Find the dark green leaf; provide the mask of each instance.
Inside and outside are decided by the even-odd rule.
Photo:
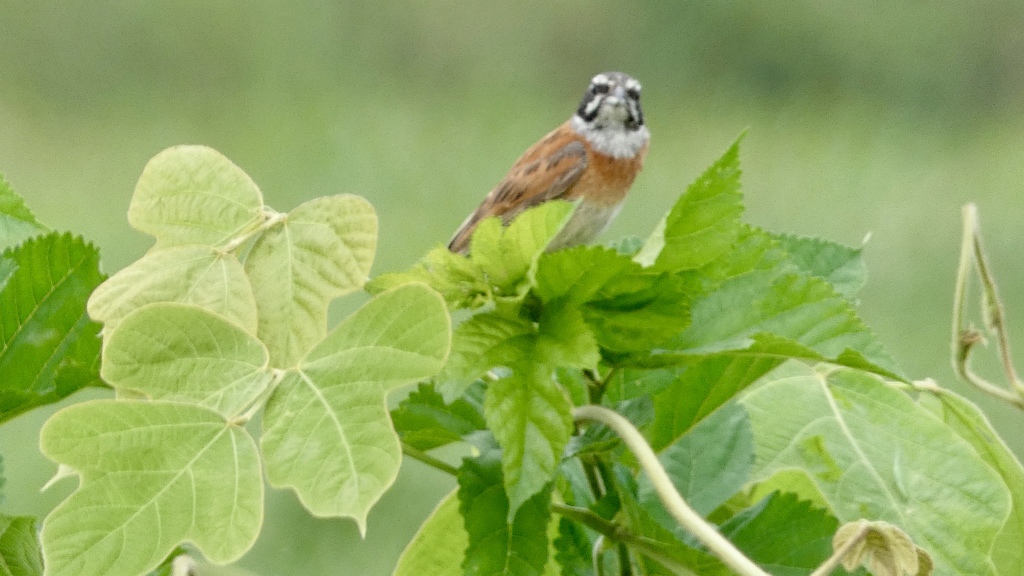
[[[30,237],[47,232],[49,228],[39,222],[25,204],[23,199],[15,192],[4,178],[0,174],[0,252],[18,244]],[[0,287],[2,287],[3,274],[0,272]]]
[[[510,522],[508,521],[509,501],[505,493],[500,454],[495,450],[491,450],[476,458],[464,460],[458,477],[460,506],[469,540],[464,563],[465,573],[469,576],[485,575],[538,576],[542,574],[548,557],[547,527],[550,515],[550,488],[542,490],[523,503]]]
[[[862,256],[863,248],[853,248],[818,238],[804,237],[785,234],[770,234],[789,255],[791,261],[802,271],[810,275],[819,277],[829,282],[841,294],[847,298],[853,298],[866,282],[867,272]]]
[[[38,541],[36,534],[34,517],[10,517],[0,514],[0,576],[41,576],[43,572],[43,566]]]
[[[561,567],[561,576],[593,576],[591,553],[593,543],[584,527],[563,517],[559,521],[558,530],[558,537],[554,540],[555,558]]]
[[[99,325],[91,321],[86,314],[86,302],[91,292],[104,279],[98,268],[98,252],[94,247],[69,234],[53,233],[32,239],[3,254],[18,265],[0,294],[0,422],[34,407],[58,401],[83,387],[98,382]]]
[[[740,173],[738,153],[741,136],[729,149],[690,186],[650,236],[635,259],[647,266],[653,265],[662,270],[684,270],[697,269],[714,260],[731,248],[740,226],[740,216],[743,210],[739,179]]]
[[[744,409],[731,402],[703,420],[689,432],[659,453],[659,458],[680,494],[700,514],[705,516],[720,506],[747,483],[753,466],[754,442],[749,419]],[[683,535],[676,521],[665,511],[645,474],[639,481],[639,501],[664,526]]]
[[[809,502],[799,500],[795,495],[775,492],[749,508],[741,511],[720,526],[720,531],[751,559],[774,576],[807,576],[832,554],[832,538],[840,523],[826,511],[813,507]],[[716,561],[701,567],[700,573],[709,576],[728,576],[734,573]]]
[[[421,383],[417,390],[413,392],[391,412],[392,421],[403,442],[421,450],[429,450],[453,442],[459,441],[466,435],[485,428],[482,410],[483,384],[478,384],[470,388],[464,396],[447,405],[431,383]]]

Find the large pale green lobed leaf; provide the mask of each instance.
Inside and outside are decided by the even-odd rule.
[[[245,172],[217,151],[204,146],[184,145],[166,149],[155,156],[147,163],[137,184],[128,212],[128,219],[132,226],[155,237],[157,248],[189,244],[200,244],[218,246],[241,234],[255,229],[264,219],[262,195],[256,185]]]
[[[990,550],[1010,511],[1010,496],[1001,478],[978,455],[974,448],[941,420],[875,376],[852,369],[823,366],[816,369],[791,361],[769,374],[739,398],[750,415],[756,446],[754,480],[793,468],[807,471],[841,523],[863,518],[887,521],[905,530],[915,542],[931,554],[938,574],[991,575]]]
[[[237,323],[255,335],[257,327],[256,304],[249,281],[241,264],[233,254],[223,252],[209,246],[188,245],[152,252],[115,274],[97,288],[89,299],[88,310],[92,319],[105,323],[105,333],[109,333],[125,315],[147,304],[157,302],[179,302],[198,305]]]
[[[298,368],[289,371],[270,398],[263,419],[264,430],[261,442],[268,477],[273,486],[293,488],[305,506],[317,516],[350,516],[364,532],[367,512],[396,478],[400,461],[400,442],[388,416],[386,394],[395,388],[431,377],[442,368],[450,346],[450,320],[442,297],[422,284],[407,284],[376,296],[339,325],[301,361]]]
[[[489,282],[499,293],[513,295],[517,293],[517,288],[524,279],[536,260],[544,251],[550,242],[567,223],[575,207],[572,203],[561,201],[549,201],[525,211],[514,219],[506,228],[496,216],[482,221],[474,232],[470,246],[470,258],[483,271]]]
[[[40,437],[43,454],[79,473],[80,487],[45,518],[41,538],[47,576],[136,576],[157,567],[179,543],[192,542],[214,563],[234,562],[254,544],[263,520],[263,483],[256,446],[249,434],[209,409],[180,403],[97,400],[74,405],[59,411],[44,424]]]
[[[152,399],[189,402],[215,410],[227,418],[235,417],[265,391],[272,377],[268,365],[268,353],[262,343],[240,326],[197,306],[175,303],[153,303],[145,306],[127,315],[108,336],[101,371],[103,378],[120,392],[140,394]]]
[[[974,447],[980,457],[1000,475],[1010,492],[1012,503],[1011,514],[999,533],[992,550],[992,560],[998,576],[1013,576],[1024,573],[1024,494],[1024,468],[993,428],[979,408],[963,398],[947,390],[939,389],[934,394],[922,394],[919,402],[938,416],[949,426]]]
[[[39,222],[25,204],[23,199],[17,195],[0,173],[0,252],[10,247],[14,246],[31,237],[48,232],[49,228]]]
[[[376,249],[377,221],[373,207],[365,200],[353,194],[317,198],[300,205],[259,237],[246,259],[245,268],[252,285],[259,313],[259,336],[270,351],[272,364],[277,367],[291,367],[327,333],[327,307],[333,299],[361,288],[366,282]]]
[[[11,517],[0,514],[0,576],[42,576],[43,568],[35,527],[35,519],[30,517]]]
[[[67,234],[51,233],[30,239],[5,254],[3,261],[13,262],[15,269],[0,292],[0,393],[0,422],[34,407],[57,401],[88,385],[98,383],[99,325],[91,321],[86,314],[86,302],[90,292],[104,279],[98,268],[99,255],[96,249],[79,238]]]
[[[634,259],[646,266],[655,265],[658,269],[677,270],[696,269],[714,260],[730,249],[737,234],[743,209],[740,188],[739,143],[738,139],[729,149],[691,185],[657,226]]]
[[[437,506],[403,550],[392,576],[463,576],[462,564],[470,540],[465,528],[456,491],[451,491]]]

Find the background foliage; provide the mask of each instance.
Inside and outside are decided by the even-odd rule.
[[[959,205],[971,198],[979,203],[991,257],[1009,309],[1011,326],[1024,326],[1024,268],[1016,266],[1022,239],[1015,235],[1024,170],[1024,121],[1018,113],[1024,88],[1024,8],[1011,0],[825,4],[814,2],[722,2],[667,7],[653,2],[619,4],[608,1],[507,4],[379,2],[181,2],[113,3],[0,3],[0,168],[42,221],[59,230],[72,229],[100,247],[108,274],[141,256],[149,241],[128,228],[123,215],[145,160],[169,145],[187,142],[213,145],[251,173],[271,204],[287,210],[314,196],[352,192],[371,200],[381,219],[380,253],[373,273],[403,269],[452,231],[525,146],[570,114],[587,79],[598,70],[624,68],[644,81],[645,106],[654,139],[647,166],[610,237],[649,230],[686,184],[693,180],[745,126],[751,127],[742,152],[748,221],[771,229],[818,235],[852,244],[873,233],[865,254],[871,278],[861,293],[863,317],[912,376],[932,375],[953,386],[948,360],[948,312],[957,251]],[[267,527],[241,566],[260,574],[312,573],[385,574],[421,520],[452,483],[412,461],[372,515],[365,543],[349,521],[314,521],[287,492],[269,493]],[[0,426],[0,449],[8,475],[3,513],[40,515],[65,496],[60,490],[36,492],[53,470],[37,451],[35,435],[48,409]],[[1018,454],[1024,446],[1010,413],[980,398]]]

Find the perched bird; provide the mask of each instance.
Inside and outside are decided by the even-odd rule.
[[[551,250],[589,242],[604,231],[619,211],[629,189],[642,166],[650,138],[640,105],[641,84],[633,78],[621,72],[606,72],[594,76],[574,116],[538,141],[518,159],[504,178],[487,196],[479,207],[462,224],[447,246],[453,252],[466,254],[474,230],[481,220],[490,216],[499,216],[505,225],[526,209],[554,199],[580,201],[568,223],[547,247]]]

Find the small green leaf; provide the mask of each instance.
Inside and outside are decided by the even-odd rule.
[[[189,145],[169,148],[154,156],[147,164],[137,184],[128,212],[128,219],[133,227],[156,238],[158,248],[189,244],[219,246],[240,235],[253,230],[264,220],[262,194],[247,174],[220,153],[208,147]]]
[[[470,258],[483,271],[491,285],[495,286],[501,294],[514,295],[518,292],[517,288],[549,243],[567,223],[575,207],[572,203],[561,201],[550,201],[525,211],[519,215],[506,227],[502,227],[499,218],[489,218],[482,221],[471,239]]]
[[[555,558],[561,568],[561,576],[591,576],[593,567],[591,554],[593,545],[584,528],[578,523],[563,518],[558,521],[559,536],[554,540]]]
[[[178,403],[113,400],[94,400],[64,408],[48,420],[41,430],[41,449],[48,458],[73,468],[81,477],[80,487],[45,518],[41,539],[47,574],[55,576],[136,576],[157,567],[178,544],[188,541],[194,543],[213,563],[234,562],[254,544],[263,520],[263,482],[255,443],[244,430],[225,421],[222,416],[206,408]]]
[[[744,409],[733,403],[723,407],[701,422],[688,433],[659,453],[659,459],[680,494],[698,513],[705,516],[720,506],[747,483],[753,466],[754,442],[749,419]],[[680,530],[677,522],[664,509],[647,476],[643,474],[639,482],[639,501],[662,525],[674,531]]]
[[[642,267],[625,256],[610,249],[598,246],[579,246],[541,255],[532,279],[537,295],[545,302],[562,298],[577,302],[585,302],[597,297],[614,278],[627,273],[633,274],[642,273]]]
[[[851,369],[821,366],[816,370],[792,361],[771,372],[739,398],[750,415],[756,446],[754,480],[767,478],[781,470],[797,468],[808,472],[841,523],[866,517],[889,522],[902,528],[934,557],[937,574],[985,574],[990,568],[989,554],[1011,508],[1010,496],[1000,476],[980,458],[973,448],[942,421],[875,376]]]
[[[739,181],[740,173],[738,153],[741,136],[730,148],[689,187],[655,229],[634,259],[645,266],[654,266],[663,270],[687,270],[696,269],[714,260],[730,249],[738,232],[740,219],[743,209]]]
[[[411,282],[420,282],[425,283],[442,294],[451,309],[477,308],[491,299],[491,288],[488,284],[483,271],[466,256],[453,253],[444,247],[437,247],[428,252],[410,271],[384,274],[370,281],[365,289],[373,295]]]
[[[0,252],[8,248],[19,244],[30,237],[48,232],[49,228],[39,222],[25,204],[23,199],[16,193],[0,173]],[[0,288],[2,288],[2,281],[0,281]]]
[[[421,450],[429,450],[453,442],[459,441],[465,436],[475,431],[485,429],[486,425],[482,414],[482,401],[471,402],[468,394],[447,404],[431,384],[423,383],[391,412],[391,418],[402,442]],[[483,399],[483,386],[478,384],[475,388],[474,400]]]
[[[522,504],[549,485],[560,462],[562,452],[571,434],[571,407],[565,392],[553,381],[551,369],[542,364],[525,364],[514,367],[511,375],[491,383],[486,393],[484,409],[488,427],[494,434],[502,449],[503,474],[509,503],[507,508],[510,519],[516,514]]]
[[[396,478],[400,462],[400,442],[387,414],[386,397],[390,390],[434,376],[443,365],[450,346],[450,323],[442,297],[422,284],[408,284],[376,296],[344,321],[305,356],[297,368],[289,371],[271,396],[264,413],[261,446],[265,459],[267,477],[274,486],[294,488],[303,504],[317,516],[351,516],[364,533],[367,512]]]
[[[847,298],[853,298],[867,281],[867,271],[862,256],[863,248],[854,248],[817,238],[796,236],[785,234],[771,234],[772,238],[788,253],[791,261],[802,271],[810,275],[819,277],[827,281],[841,294]]]
[[[482,376],[490,369],[498,366],[507,367],[515,363],[527,353],[527,349],[532,342],[529,338],[536,329],[528,320],[497,310],[490,312],[478,313],[460,324],[454,331],[451,354],[443,371],[440,391],[448,402],[458,398],[473,381]]]
[[[377,221],[373,208],[366,200],[354,195],[340,195],[314,199],[301,205],[260,236],[245,259],[245,269],[251,281],[259,312],[259,337],[270,349],[272,365],[283,368],[292,366],[327,333],[327,307],[332,300],[361,288],[366,282],[376,249]]]
[[[55,402],[84,387],[98,382],[99,325],[90,321],[86,313],[86,301],[90,293],[104,279],[98,268],[99,255],[96,249],[79,238],[66,234],[52,233],[34,238],[4,253],[4,259],[14,262],[17,268],[0,291],[0,346],[0,422],[37,406]]]
[[[88,302],[89,314],[94,320],[105,323],[105,333],[109,334],[125,315],[147,304],[155,302],[179,302],[197,305],[236,323],[255,335],[257,324],[256,302],[249,281],[241,264],[233,254],[221,252],[209,246],[189,245],[151,252],[109,278],[94,291]]]
[[[11,517],[0,514],[0,576],[41,576],[44,571],[35,529],[35,519],[30,517]]]
[[[108,336],[101,372],[104,379],[118,390],[144,395],[152,399],[185,401],[215,410],[227,418],[235,417],[265,391],[271,380],[266,349],[262,343],[240,326],[197,306],[174,303],[156,303],[145,306],[126,316]]]
[[[502,479],[502,462],[496,450],[491,450],[476,458],[464,460],[458,477],[460,506],[469,540],[463,567],[466,575],[537,576],[543,575],[548,556],[547,528],[550,514],[550,489],[541,490],[523,503],[516,513],[509,515],[509,500],[503,488],[508,483]]]
[[[451,491],[437,506],[404,549],[392,576],[463,576],[462,566],[469,541],[460,512],[457,491]]]

